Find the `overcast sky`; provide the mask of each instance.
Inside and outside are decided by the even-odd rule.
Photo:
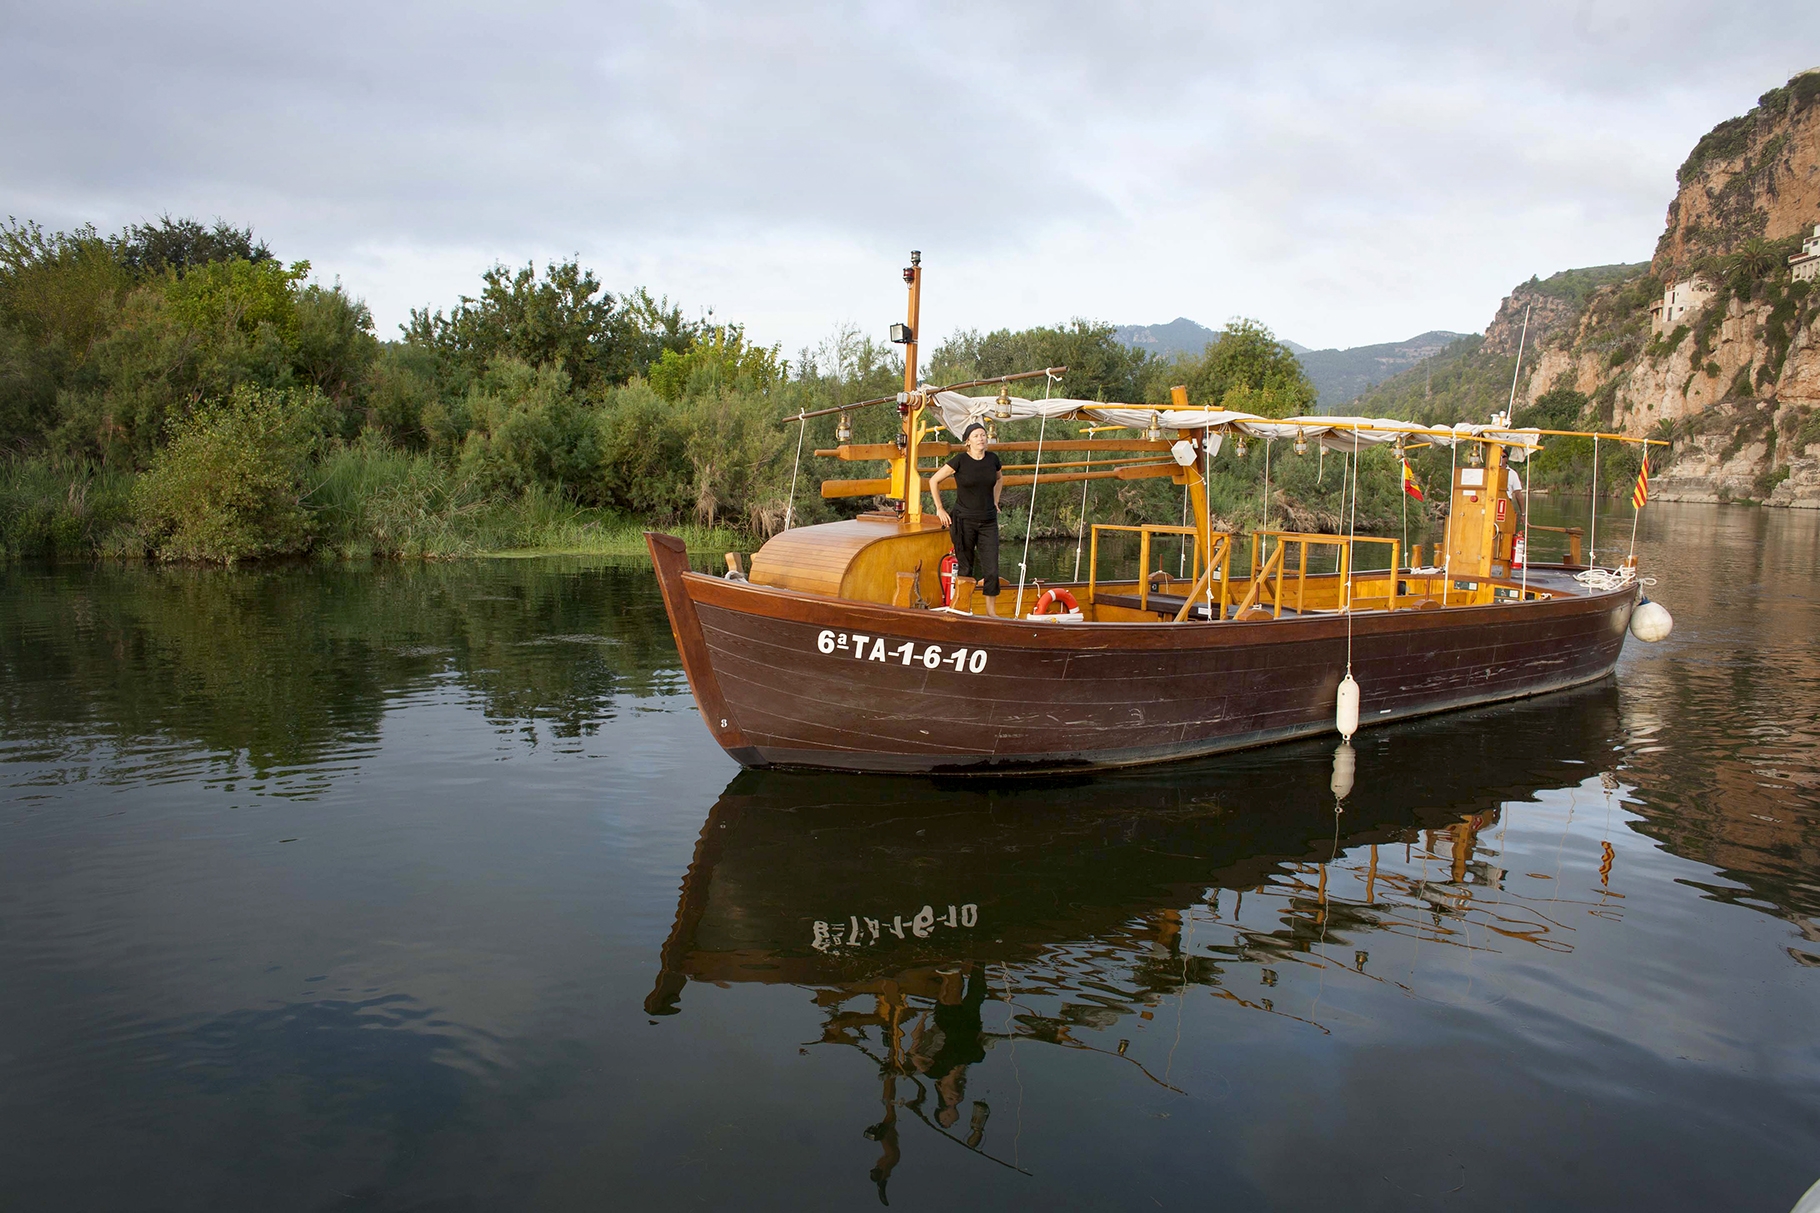
[[[1299,4],[762,4],[104,4],[1,1],[6,69],[0,76],[0,209],[59,228],[90,220],[106,231],[167,212],[252,225],[284,259],[303,258],[368,301],[388,338],[413,306],[449,306],[489,264],[578,255],[615,291],[640,284],[794,352],[850,321],[878,334],[901,315],[907,250],[924,251],[926,333],[1033,325],[1081,316],[1127,324],[1256,316],[1282,336],[1319,348],[1402,339],[1428,329],[1481,330],[1513,283],[1567,267],[1649,258],[1674,189],[1674,171],[1701,133],[1820,58],[1820,4],[1805,0],[1741,3]]]

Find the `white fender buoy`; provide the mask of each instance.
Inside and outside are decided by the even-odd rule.
[[[1360,712],[1360,687],[1348,672],[1339,685],[1336,703],[1336,727],[1343,739],[1348,741],[1358,728]]]
[[[1356,771],[1356,753],[1349,743],[1343,742],[1334,752],[1332,777],[1330,786],[1336,800],[1343,800],[1349,795],[1354,786]]]
[[[1673,626],[1672,616],[1662,605],[1644,597],[1634,611],[1630,623],[1630,633],[1640,641],[1652,643],[1665,639],[1671,634]]]

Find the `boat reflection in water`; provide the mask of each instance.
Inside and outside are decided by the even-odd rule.
[[[897,1160],[903,1115],[994,1159],[987,1103],[967,1100],[968,1072],[1002,1042],[1026,1040],[1113,1056],[1173,1091],[1178,1080],[1100,1032],[1133,1015],[1147,1021],[1168,998],[1194,986],[1262,1015],[1288,1016],[1327,1033],[1318,1017],[1277,1008],[1271,990],[1289,966],[1344,967],[1357,977],[1408,989],[1408,967],[1377,973],[1369,960],[1373,937],[1388,934],[1451,948],[1572,950],[1560,899],[1532,900],[1509,890],[1491,838],[1506,805],[1558,789],[1617,785],[1608,770],[1619,728],[1617,687],[1609,681],[1587,689],[1366,734],[1355,788],[1336,805],[1330,746],[1311,743],[1070,783],[939,781],[763,771],[741,772],[712,807],[698,842],[647,1011],[657,1016],[681,1011],[688,982],[794,984],[810,990],[823,1015],[821,1043],[850,1046],[874,1060],[882,1077],[883,1118],[864,1130],[881,1148],[872,1176],[881,1194]],[[1614,918],[1616,912],[1595,895],[1584,908]],[[1611,849],[1606,843],[1600,880],[1609,880]]]

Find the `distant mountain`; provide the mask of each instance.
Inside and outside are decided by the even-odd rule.
[[[1130,347],[1140,349],[1166,359],[1178,354],[1200,355],[1209,343],[1218,339],[1219,333],[1184,317],[1179,317],[1167,324],[1118,326],[1114,333],[1115,340]],[[1300,348],[1291,345],[1292,351],[1300,353]]]
[[[1466,334],[1437,330],[1424,333],[1405,341],[1341,349],[1309,350],[1295,349],[1299,361],[1318,390],[1318,406],[1322,412],[1332,412],[1354,400],[1374,386],[1442,351]]]
[[[1319,408],[1327,412],[1349,402],[1377,384],[1446,348],[1463,334],[1433,330],[1405,341],[1344,349],[1313,350],[1292,341],[1282,341],[1297,357],[1319,393]],[[1177,354],[1200,355],[1209,343],[1217,341],[1220,334],[1183,316],[1165,324],[1118,326],[1113,336],[1121,343],[1167,359]]]

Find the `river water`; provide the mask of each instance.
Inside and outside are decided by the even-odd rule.
[[[1628,644],[1615,680],[1576,692],[1362,733],[1357,787],[1336,811],[1325,741],[1070,782],[973,784],[737,772],[696,716],[647,567],[553,560],[234,572],[17,566],[0,573],[0,1186],[14,1209],[912,1208],[1788,1209],[1820,1173],[1820,516],[1734,507],[1650,505],[1638,551],[1678,626],[1665,644]],[[1599,531],[1628,540],[1630,509],[1614,507]]]

